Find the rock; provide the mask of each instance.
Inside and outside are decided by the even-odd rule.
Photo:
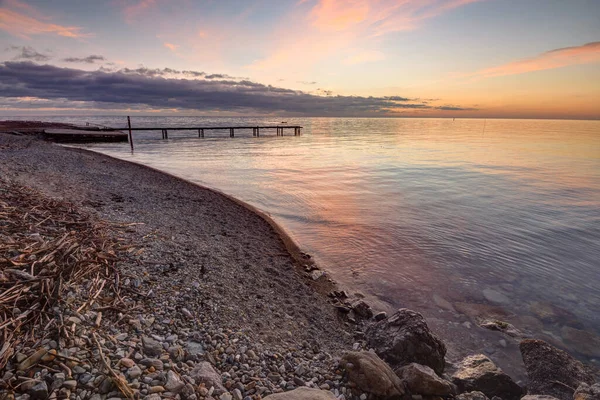
[[[457,311],[468,316],[474,320],[478,321],[484,319],[497,319],[501,320],[509,316],[508,312],[502,307],[488,304],[469,303],[463,302],[457,302],[453,304]]]
[[[383,320],[387,318],[387,313],[382,311],[383,312],[376,313],[374,317],[375,321],[379,321]]]
[[[363,300],[359,300],[352,304],[352,309],[356,315],[360,317],[365,319],[369,319],[373,317],[373,312],[370,306]]]
[[[220,374],[216,372],[212,366],[209,362],[203,361],[204,362],[199,362],[189,374],[189,376],[193,378],[197,384],[204,384],[207,388],[214,387],[215,389],[215,394],[220,394],[226,392],[226,390],[222,384],[222,378]]]
[[[161,343],[152,338],[143,335],[142,340],[142,345],[144,353],[148,356],[158,357],[162,354],[163,348]]]
[[[452,312],[456,312],[456,311],[453,305],[447,300],[440,296],[434,293],[433,297],[434,303],[439,307],[444,310]]]
[[[340,365],[347,372],[349,381],[353,382],[361,390],[372,394],[376,396],[381,396],[390,399],[401,398],[405,392],[403,383],[400,379],[385,362],[374,353],[362,351],[364,352],[348,352],[343,355]]]
[[[569,326],[563,326],[561,329],[561,335],[567,345],[578,353],[592,358],[596,357],[600,357],[600,337],[597,336],[590,332],[573,328]]]
[[[502,293],[490,288],[487,288],[482,291],[483,295],[489,302],[502,305],[507,304],[511,302],[510,298],[503,294]]]
[[[174,345],[176,346],[170,346],[168,350],[169,356],[172,360],[178,362],[183,360],[184,358],[185,353],[182,347],[178,345]]]
[[[329,391],[302,387],[294,390],[282,393],[272,394],[265,397],[264,399],[275,400],[334,400],[337,398]]]
[[[195,358],[204,354],[204,350],[202,344],[197,342],[192,341],[188,341],[186,344],[186,349],[187,359],[195,360]]]
[[[29,394],[32,398],[37,399],[41,399],[45,400],[48,396],[48,387],[45,381],[43,381],[35,385],[29,390]]]
[[[72,391],[76,389],[77,387],[77,381],[75,380],[67,380],[63,382],[62,387],[66,388]]]
[[[510,336],[515,337],[522,337],[523,335],[519,330],[515,328],[512,324],[498,320],[485,320],[479,324],[483,328],[502,332]]]
[[[326,272],[319,270],[313,270],[310,274],[311,279],[316,281],[317,280],[326,274],[324,273]]]
[[[413,362],[431,367],[439,376],[443,373],[445,363],[444,359],[446,352],[445,344],[431,332],[421,314],[407,309],[400,309],[390,317],[368,327],[366,331],[367,344],[374,349],[377,354],[395,369]]]
[[[437,376],[433,370],[429,367],[414,363],[412,363],[397,370],[396,373],[404,382],[411,393],[416,394],[438,396],[447,396],[453,393],[453,388],[451,383]]]
[[[595,384],[591,386],[587,385],[588,384],[582,383],[577,389],[574,394],[573,399],[576,400],[600,400],[600,383]]]
[[[483,393],[479,391],[474,391],[472,392],[466,392],[459,395],[454,398],[457,400],[489,400],[489,398]]]
[[[120,362],[121,366],[122,366],[126,368],[130,368],[134,366],[135,364],[135,363],[132,359],[128,358],[121,358]]]
[[[550,395],[562,400],[571,400],[573,395],[573,390],[569,388],[578,388],[582,383],[590,384],[594,384],[594,378],[590,371],[580,362],[576,360],[564,351],[560,350],[541,340],[527,339],[520,342],[520,349],[528,378],[528,394]]]
[[[127,374],[130,379],[134,379],[138,378],[142,375],[142,371],[138,366],[134,366],[128,370],[127,373]]]
[[[163,362],[161,360],[153,358],[145,358],[141,360],[140,359],[139,364],[143,365],[149,368],[150,367],[154,367],[155,370],[159,370],[159,371],[163,370],[164,366]]]
[[[537,302],[532,302],[530,305],[531,312],[544,322],[549,323],[559,323],[562,325],[569,325],[577,328],[581,328],[581,323],[576,315],[569,311],[549,303]]]
[[[233,391],[233,399],[236,400],[243,400],[243,396],[240,390],[236,388]]]
[[[452,376],[453,383],[456,384],[460,392],[475,391],[480,391],[490,398],[496,396],[500,397],[504,400],[519,400],[523,392],[522,388],[517,384],[499,368],[486,356],[482,354],[467,357],[460,362],[457,370]]]
[[[219,400],[233,400],[233,395],[227,392],[223,394],[219,397]]]
[[[160,393],[165,392],[165,388],[162,386],[158,385],[156,386],[152,386],[148,389],[148,393],[152,394],[153,393]]]
[[[185,384],[179,376],[178,374],[173,371],[168,371],[166,384],[164,386],[167,391],[174,393],[179,393],[185,386]]]
[[[527,395],[523,397],[522,396],[521,400],[559,400],[554,397],[545,395]]]

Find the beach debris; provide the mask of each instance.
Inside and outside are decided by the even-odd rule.
[[[65,320],[54,311],[56,306],[67,304],[78,316],[90,310],[119,308],[121,301],[119,282],[120,276],[116,266],[117,254],[125,249],[118,239],[114,227],[81,213],[70,203],[46,197],[30,189],[0,178],[0,225],[2,229],[0,244],[0,331],[6,339],[1,349],[0,369],[5,366],[16,342],[38,341],[46,337],[60,338],[69,335],[83,320],[75,315]],[[47,353],[42,347],[19,364],[19,370],[25,370],[40,362]],[[101,316],[96,312],[94,321],[100,324]]]

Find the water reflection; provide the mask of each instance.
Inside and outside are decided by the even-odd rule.
[[[172,132],[169,141],[161,141],[158,133],[138,135],[135,156],[128,154],[125,146],[112,145],[92,146],[98,151],[160,168],[193,181],[222,190],[267,211],[342,284],[368,295],[381,308],[411,307],[424,311],[440,331],[460,337],[467,323],[495,315],[579,352],[580,356],[594,357],[587,349],[574,346],[572,327],[598,335],[600,331],[600,280],[598,276],[600,253],[600,121],[550,121],[492,120],[483,120],[409,119],[288,119],[288,123],[306,126],[302,137],[253,137],[239,132],[234,140],[209,136],[203,140]],[[133,123],[194,125],[197,118],[170,118],[166,122],[150,118]],[[262,123],[261,119],[220,119],[201,123]],[[97,123],[114,124],[108,117]]]

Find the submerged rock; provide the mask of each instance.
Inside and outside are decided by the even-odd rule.
[[[561,329],[561,335],[567,345],[580,354],[590,357],[600,357],[600,337],[597,336],[590,332],[573,328],[569,326],[563,326]]]
[[[452,375],[453,382],[461,392],[470,391],[480,391],[490,398],[496,396],[500,397],[504,400],[518,400],[521,396],[523,391],[521,387],[499,368],[486,355],[481,354],[467,357],[460,362],[457,371]]]
[[[500,305],[508,304],[511,302],[509,298],[507,296],[500,292],[496,290],[489,288],[485,288],[482,292],[485,298],[489,301],[496,304],[502,304]]]
[[[528,339],[522,341],[519,345],[528,378],[528,390],[530,394],[548,395],[553,396],[561,400],[571,400],[575,389],[583,383],[590,384],[594,384],[594,377],[581,362],[577,361],[567,353],[554,347],[547,343],[541,340]]]
[[[374,349],[377,354],[395,369],[413,362],[430,367],[440,376],[443,372],[445,363],[444,359],[446,352],[445,344],[431,332],[424,318],[420,313],[407,309],[400,309],[395,314],[368,327],[366,333],[368,345]]]
[[[414,363],[408,365],[397,370],[396,373],[404,382],[411,393],[412,394],[439,396],[447,396],[453,393],[453,387],[451,383],[437,376],[433,370],[429,367]]]
[[[345,353],[339,365],[347,372],[349,381],[354,382],[359,389],[377,396],[381,396],[387,399],[400,399],[405,392],[403,383],[387,364],[374,353],[365,351],[361,352],[349,352]]]
[[[334,400],[337,398],[329,391],[302,387],[288,392],[273,394],[265,397],[265,399],[274,400]]]

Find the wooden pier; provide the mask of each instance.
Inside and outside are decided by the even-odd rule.
[[[168,139],[169,135],[169,131],[195,131],[198,133],[198,137],[203,138],[205,137],[205,132],[219,130],[229,131],[229,137],[235,137],[235,130],[252,130],[253,137],[260,137],[261,131],[268,130],[276,130],[276,136],[284,136],[284,132],[287,130],[293,130],[294,136],[300,136],[301,134],[302,126],[288,125],[270,125],[268,126],[216,126],[194,127],[145,127],[125,128],[131,131],[161,131],[162,139]]]

